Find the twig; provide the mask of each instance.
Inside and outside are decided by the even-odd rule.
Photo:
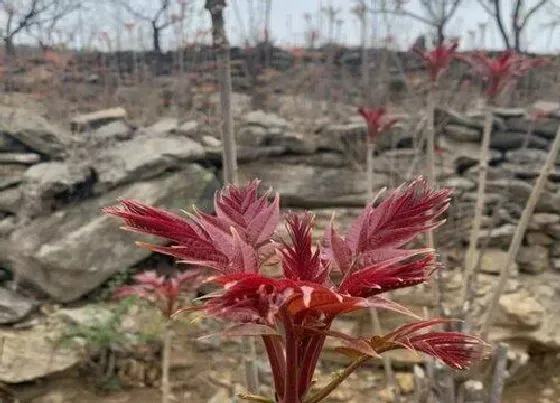
[[[505,381],[507,377],[507,361],[508,345],[504,343],[499,343],[497,348],[496,361],[495,368],[493,376],[492,383],[489,394],[489,403],[500,403],[502,400],[502,394]]]

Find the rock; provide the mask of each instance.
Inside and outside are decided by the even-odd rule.
[[[0,164],[13,164],[32,165],[40,162],[41,158],[40,154],[32,153],[0,153]]]
[[[249,147],[237,147],[237,157],[238,163],[243,164],[249,162],[253,162],[260,159],[270,159],[270,157],[283,155],[287,152],[284,146]],[[212,148],[208,148],[205,153],[204,160],[207,162],[218,165],[222,164],[222,156],[221,149]]]
[[[486,192],[500,194],[508,199],[513,200],[517,203],[524,205],[527,201],[532,190],[532,186],[524,181],[517,179],[500,179],[496,180],[489,180],[486,185]]]
[[[526,273],[533,274],[540,274],[548,269],[548,249],[543,246],[537,245],[529,247],[520,247],[517,257],[517,262],[521,271]]]
[[[9,216],[0,220],[0,237],[6,237],[12,232],[16,229],[17,225],[16,220],[14,216]]]
[[[266,145],[267,133],[268,135],[267,129],[263,127],[255,125],[250,125],[242,127],[237,133],[236,136],[237,142],[240,146],[257,147]]]
[[[557,130],[559,121],[556,119],[550,119],[544,118],[531,123],[528,118],[513,118],[506,120],[506,125],[509,131],[519,133],[526,137],[530,129],[533,137],[534,136],[542,137],[548,139],[553,139]]]
[[[316,150],[316,146],[313,140],[312,135],[306,135],[299,133],[291,132],[287,132],[280,135],[267,135],[266,144],[272,146],[284,146],[288,152],[296,154],[313,154]]]
[[[560,103],[558,102],[552,101],[540,100],[535,102],[532,106],[533,111],[534,110],[541,111],[554,116],[560,117]]]
[[[526,140],[526,134],[508,132],[498,131],[491,134],[490,148],[504,152],[511,150],[522,148]],[[528,148],[546,149],[548,146],[548,142],[540,137],[532,136],[529,140]]]
[[[0,152],[12,152],[19,153],[27,151],[25,145],[19,142],[15,139],[1,132],[0,133]]]
[[[511,294],[505,294],[500,297],[499,306],[500,311],[496,323],[504,325],[534,328],[539,327],[543,321],[545,313],[545,308],[532,296],[525,290],[521,290],[520,292]]]
[[[455,172],[460,174],[473,166],[478,164],[480,157],[480,144],[459,142],[452,139],[443,137],[441,140],[441,146],[446,152],[442,155],[443,161],[443,165],[453,167]],[[493,150],[491,150],[489,154],[489,163],[494,164],[501,161],[502,157],[500,153]]]
[[[66,162],[48,162],[34,165],[25,172],[21,189],[21,204],[20,209],[27,218],[32,218],[43,215],[48,214],[57,209],[60,205],[67,204],[72,201],[83,199],[91,195],[91,187],[94,181],[93,173],[89,167],[85,165],[78,166],[71,165]]]
[[[546,160],[547,155],[548,153],[546,151],[533,149],[523,149],[521,150],[516,150],[508,151],[506,155],[507,161],[518,165],[531,165],[535,164],[539,166],[542,166]]]
[[[304,165],[306,164],[315,166],[336,167],[347,167],[349,164],[346,158],[341,154],[325,152],[317,153],[309,155],[283,155],[279,158],[270,159],[280,162],[288,164],[300,165]]]
[[[525,108],[510,108],[498,107],[494,107],[493,110],[493,114],[496,116],[504,118],[521,118],[528,119],[528,114]],[[509,119],[504,120],[506,121],[506,126]]]
[[[0,324],[2,325],[13,324],[19,322],[32,312],[37,305],[37,302],[31,299],[18,294],[11,290],[1,287],[0,288]]]
[[[34,113],[20,108],[16,108],[0,107],[0,131],[22,143],[34,152],[54,158],[60,158],[66,156],[67,148],[71,140],[71,134],[49,123],[48,121]]]
[[[525,235],[525,239],[528,246],[544,246],[548,247],[554,243],[554,240],[544,232],[536,231],[528,231]]]
[[[179,125],[178,119],[176,118],[166,117],[159,120],[154,124],[146,128],[147,133],[152,134],[159,135],[172,133],[176,131]]]
[[[44,378],[55,373],[69,369],[80,363],[84,357],[79,352],[62,346],[59,341],[62,333],[58,327],[46,325],[37,325],[24,330],[0,330],[0,338],[2,342],[2,360],[0,360],[0,381],[7,383],[20,383]]]
[[[171,169],[179,168],[187,162],[204,159],[204,148],[193,140],[189,138],[162,136],[137,136],[130,140],[118,144],[112,148],[101,150],[95,157],[95,168],[97,175],[97,182],[95,186],[95,191],[101,193],[120,185],[157,176]]]
[[[71,120],[71,130],[81,132],[88,129],[93,130],[117,120],[127,120],[127,113],[125,109],[120,107],[113,108],[97,111],[92,113],[80,115],[75,117]]]
[[[247,124],[250,125],[260,126],[266,128],[277,128],[286,129],[290,126],[288,122],[284,119],[276,115],[267,113],[262,110],[254,110],[245,115],[244,119]]]
[[[101,143],[111,145],[116,142],[126,140],[132,138],[133,131],[131,127],[123,120],[117,120],[102,126],[95,130],[91,133],[85,135],[90,136],[95,140],[96,143]]]
[[[185,136],[194,137],[198,134],[200,128],[198,123],[196,121],[192,120],[184,123],[177,128],[175,132],[176,134]]]
[[[560,271],[560,258],[555,258],[551,260],[551,265],[554,271]]]
[[[203,135],[200,140],[203,146],[213,148],[218,148],[222,147],[222,142],[221,140],[209,135]]]
[[[555,224],[547,225],[545,229],[546,234],[557,240],[560,240],[560,223],[553,223]]]
[[[19,187],[14,187],[0,191],[0,212],[5,212],[14,214],[18,212],[21,207],[20,201],[21,199],[21,191]]]
[[[477,237],[477,246],[486,245],[486,242],[489,242],[488,247],[494,247],[498,248],[507,249],[508,248],[516,228],[516,226],[512,224],[507,224],[500,227],[496,228],[492,230],[488,229],[482,229],[479,233]]]
[[[23,165],[7,164],[4,165],[0,164],[0,190],[12,187],[22,182],[24,174],[28,167]]]
[[[560,223],[560,215],[552,213],[536,213],[531,216],[529,226],[529,230],[544,230],[555,224]]]
[[[279,162],[273,163],[264,162],[240,165],[239,170],[240,181],[243,182],[256,177],[260,178],[263,182],[263,186],[271,186],[282,195],[282,199],[286,206],[308,208],[315,207],[363,205],[366,201],[367,194],[365,175],[358,175],[353,170],[341,168],[331,168],[307,165],[290,165]],[[380,174],[374,174],[374,184],[376,190],[388,184],[388,176]]]
[[[445,109],[436,107],[434,116],[436,127],[444,127],[447,125],[456,125],[474,129],[478,129],[482,133],[484,122],[484,112],[478,111],[474,112],[469,115],[463,115],[449,108]],[[493,116],[493,128],[498,129],[504,129],[505,127],[502,119],[497,116]]]
[[[479,143],[481,138],[481,131],[476,128],[472,128],[464,126],[456,125],[450,124],[452,125],[446,125],[444,129],[444,134],[454,140],[462,142],[470,142]]]
[[[414,392],[415,388],[415,386],[414,375],[410,373],[396,372],[395,375],[396,380],[402,393],[407,394]]]
[[[232,397],[229,392],[225,389],[221,388],[208,400],[208,403],[221,403],[228,402],[232,400]]]
[[[504,250],[493,248],[483,250],[480,269],[483,273],[499,275],[501,269],[506,265],[507,261],[507,257],[508,253]],[[516,262],[513,262],[509,267],[509,272],[510,276],[516,276],[518,272],[518,266]],[[478,257],[480,253],[480,250],[476,250],[475,261],[478,261]]]
[[[197,165],[185,165],[183,171],[166,175],[150,181],[137,183],[113,191],[98,198],[88,200],[71,206],[48,217],[37,219],[11,234],[8,261],[16,274],[42,289],[55,300],[65,302],[73,301],[91,291],[117,272],[134,264],[150,255],[149,251],[137,247],[134,243],[134,236],[127,232],[119,229],[119,223],[101,213],[101,208],[115,204],[119,198],[132,198],[164,208],[177,211],[194,203],[204,210],[211,205],[212,192],[219,187],[213,174]]]

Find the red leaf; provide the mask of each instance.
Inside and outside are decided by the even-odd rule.
[[[332,259],[337,267],[342,273],[346,273],[351,268],[353,260],[352,252],[344,239],[336,232],[332,220],[331,222],[325,231],[323,256]]]
[[[425,177],[420,177],[408,185],[402,185],[394,191],[376,208],[370,203],[353,224],[346,239],[350,248],[355,255],[366,251],[383,248],[398,248],[422,232],[435,228],[443,222],[436,219],[448,208],[450,190],[435,191],[428,187]]]
[[[344,278],[339,288],[340,292],[355,296],[366,297],[386,292],[394,289],[407,287],[419,284],[424,283],[436,268],[436,262],[434,252],[430,252],[421,257],[417,256],[413,259],[399,257],[381,262],[354,272]]]

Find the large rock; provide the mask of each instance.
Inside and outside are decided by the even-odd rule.
[[[11,164],[32,165],[38,163],[41,159],[41,155],[34,153],[0,153],[0,164]]]
[[[71,121],[72,130],[79,131],[83,131],[89,129],[93,130],[117,120],[126,120],[127,116],[127,113],[125,109],[120,107],[101,110],[95,112],[74,117]]]
[[[542,324],[545,314],[545,308],[532,296],[525,290],[521,290],[520,292],[511,294],[505,294],[500,297],[499,305],[500,309],[498,323],[523,327],[536,328]]]
[[[11,290],[1,287],[0,288],[0,325],[3,325],[16,323],[23,319],[32,312],[37,305],[36,301],[18,294]]]
[[[142,135],[125,142],[120,143],[113,147],[99,151],[99,154],[95,156],[95,170],[97,174],[96,192],[102,193],[119,185],[150,178],[159,175],[168,170],[179,168],[187,162],[203,160],[204,149],[200,144],[189,138],[166,136],[154,136]]]
[[[195,203],[204,209],[211,205],[210,199],[214,190],[218,187],[215,176],[209,171],[197,165],[186,165],[183,171],[165,175],[159,178],[117,189],[96,199],[87,200],[60,211],[48,217],[37,219],[11,234],[8,259],[14,272],[42,289],[56,300],[64,302],[72,301],[82,296],[95,288],[118,271],[131,266],[150,255],[149,251],[136,247],[134,243],[135,237],[127,232],[120,230],[118,222],[104,215],[99,211],[104,207],[116,203],[118,198],[133,198],[151,204],[177,211]]]
[[[86,165],[75,165],[65,162],[50,162],[34,165],[25,172],[21,189],[21,200],[22,204],[20,208],[25,217],[32,218],[50,213],[55,210],[61,205],[67,204],[72,201],[83,199],[91,195],[91,189],[94,179],[92,170]]]
[[[365,175],[348,169],[335,168],[307,165],[291,165],[278,162],[274,163],[253,163],[239,166],[240,181],[245,181],[256,177],[262,180],[264,186],[271,186],[282,195],[282,200],[285,205],[296,207],[315,207],[343,205],[361,206],[366,202],[367,192]],[[374,191],[388,184],[388,176],[381,174],[374,174]]]
[[[24,174],[28,167],[23,165],[9,164],[0,164],[0,190],[8,188],[16,185],[22,182]]]
[[[501,131],[497,131],[492,133],[490,141],[490,148],[504,152],[521,148],[525,145],[527,138],[526,134],[511,132]],[[548,140],[535,136],[530,136],[527,147],[539,149],[546,149],[548,146]]]
[[[93,143],[101,144],[105,144],[109,146],[113,145],[116,142],[126,140],[132,137],[133,131],[131,127],[123,120],[117,120],[102,126],[92,132],[87,134],[92,137]]]
[[[19,108],[11,108],[0,106],[0,131],[9,136],[15,139],[37,153],[53,158],[60,158],[66,156],[66,150],[71,141],[71,134],[64,130],[51,124],[42,117],[32,112]]]
[[[49,324],[43,324],[22,330],[0,330],[0,336],[2,343],[2,358],[0,362],[0,381],[7,383],[20,383],[39,379],[71,368],[80,363],[84,357],[78,351],[63,346],[59,341],[63,334],[60,327]]]
[[[482,251],[480,270],[481,272],[489,274],[499,274],[501,269],[504,267],[507,262],[507,257],[508,253],[500,249],[493,248],[489,248]],[[511,276],[515,276],[518,272],[518,266],[514,261],[509,267],[508,271]],[[477,249],[476,254],[475,261],[478,261],[481,252]]]
[[[19,187],[14,187],[0,191],[0,212],[12,213],[13,214],[17,213],[20,209],[21,191]]]
[[[263,127],[268,128],[280,128],[285,130],[290,126],[288,122],[283,118],[273,114],[267,113],[262,110],[254,110],[245,115],[244,120],[249,125],[254,125]]]
[[[548,254],[548,250],[546,247],[538,245],[527,247],[521,247],[518,253],[517,260],[521,271],[532,274],[539,274],[547,270],[549,266]]]

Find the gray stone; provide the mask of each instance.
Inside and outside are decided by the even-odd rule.
[[[516,226],[511,224],[507,224],[500,227],[492,229],[482,229],[477,236],[477,245],[481,246],[486,245],[487,241],[489,247],[493,247],[507,249],[510,243],[516,228]]]
[[[71,141],[71,134],[64,130],[51,124],[43,118],[32,112],[19,108],[0,107],[0,131],[16,140],[35,152],[54,158],[60,158],[66,156],[66,149]]]
[[[181,135],[193,137],[197,135],[200,129],[199,125],[196,121],[192,120],[193,121],[188,121],[179,126],[176,130],[176,134]]]
[[[41,158],[40,154],[32,153],[0,153],[0,164],[13,164],[32,165],[40,162]]]
[[[49,324],[42,324],[22,330],[0,330],[0,338],[2,342],[2,360],[0,360],[0,381],[13,384],[36,380],[71,368],[83,361],[83,355],[78,351],[61,345],[60,340],[64,333],[60,326]]]
[[[560,215],[551,213],[536,213],[531,216],[529,227],[530,230],[544,230],[549,227],[555,224],[560,223]]]
[[[275,163],[264,162],[240,165],[239,174],[241,182],[256,178],[262,179],[264,186],[271,186],[282,195],[283,202],[286,206],[307,208],[315,207],[363,205],[366,201],[367,191],[365,175],[358,175],[353,170],[306,165],[290,165],[279,162]],[[379,189],[388,184],[388,176],[381,174],[374,174],[374,188]]]
[[[540,119],[535,122],[531,122],[525,118],[515,118],[511,119],[507,119],[506,123],[508,131],[520,133],[525,136],[531,131],[532,136],[542,137],[548,139],[553,139],[558,128],[559,123],[558,119],[552,119],[548,118]]]
[[[554,240],[550,236],[543,232],[539,231],[528,231],[525,235],[526,244],[529,246],[543,246],[547,248],[553,244]]]
[[[331,167],[346,167],[350,164],[343,155],[335,153],[323,152],[325,153],[316,153],[309,155],[284,155],[279,158],[275,158],[272,160],[279,162],[287,164],[302,165],[307,165]]]
[[[11,164],[0,164],[0,190],[8,188],[16,185],[22,182],[24,173],[28,168],[28,166]]]
[[[95,191],[101,193],[120,185],[157,176],[172,168],[180,168],[185,162],[202,160],[204,156],[204,148],[193,140],[189,138],[165,136],[137,136],[130,140],[119,144],[111,148],[99,151],[95,158],[95,168],[98,180],[95,186]]]
[[[560,117],[560,102],[542,100],[538,100],[532,105],[532,109],[537,111],[541,111],[554,116],[554,115]]]
[[[552,259],[551,263],[553,270],[558,271],[560,271],[560,258],[555,258],[553,259]]]
[[[475,128],[470,128],[465,126],[455,125],[447,125],[444,129],[445,135],[457,141],[464,142],[472,142],[479,143],[481,138],[481,133],[479,129]]]
[[[5,134],[0,132],[0,152],[13,152],[18,153],[27,152],[26,147],[15,139]]]
[[[37,306],[37,302],[31,299],[18,294],[11,290],[1,287],[0,288],[0,324],[3,325],[14,324],[26,318]]]
[[[518,149],[523,147],[526,141],[526,135],[521,133],[508,132],[502,131],[498,131],[491,134],[490,148],[504,152],[510,150]],[[536,136],[530,136],[528,144],[529,148],[546,149],[548,146],[548,141]]]
[[[0,191],[0,212],[16,213],[20,210],[21,190],[17,187],[10,188]]]
[[[222,147],[222,141],[219,139],[209,135],[205,135],[201,136],[200,140],[203,146],[213,148],[218,148]]]
[[[498,275],[500,271],[506,264],[508,259],[507,258],[508,253],[503,250],[494,248],[485,249],[482,253],[480,271],[484,273]],[[513,262],[508,269],[510,276],[516,276],[518,273],[518,267],[517,263]],[[481,251],[477,250],[475,260],[477,262]]]
[[[21,189],[21,201],[22,205],[20,208],[26,218],[32,218],[47,214],[49,214],[57,208],[59,204],[65,204],[65,200],[59,197],[64,195],[68,198],[67,203],[75,196],[79,199],[84,198],[90,195],[86,189],[79,188],[92,180],[93,173],[87,165],[71,165],[66,162],[48,162],[35,165],[30,168],[25,172]],[[76,194],[80,192],[87,192],[80,195]]]
[[[254,125],[247,125],[240,128],[236,135],[236,139],[239,146],[257,147],[266,145],[268,134],[267,129],[260,126]]]
[[[149,134],[153,134],[158,135],[167,134],[175,132],[179,126],[178,119],[176,118],[166,117],[159,120],[154,124],[150,126],[145,129]]]
[[[245,115],[244,119],[247,124],[251,125],[255,125],[267,128],[274,127],[285,129],[289,128],[289,123],[284,119],[274,114],[264,112],[263,110],[254,110]]]
[[[549,265],[548,258],[548,250],[545,246],[534,245],[536,246],[524,247],[520,247],[517,257],[517,262],[521,271],[527,273],[534,274],[538,274],[542,273],[547,270]]]
[[[100,142],[109,145],[117,141],[121,141],[126,140],[132,137],[133,131],[131,127],[123,120],[117,120],[100,127],[91,133],[86,134],[86,135],[92,136],[95,142]]]
[[[525,290],[521,290],[520,292],[511,294],[501,295],[499,303],[499,312],[496,324],[533,328],[539,327],[543,322],[545,315],[545,308],[532,296]]]
[[[560,223],[555,223],[553,224],[547,225],[545,229],[546,234],[550,236],[556,240],[560,240]]]
[[[266,145],[277,146],[284,146],[288,152],[296,154],[313,154],[316,150],[316,146],[312,134],[306,135],[300,133],[290,132],[286,132],[282,134],[272,136],[268,133],[267,137]]]
[[[17,228],[17,225],[16,220],[14,216],[10,216],[0,220],[0,238],[6,237]]]
[[[56,300],[64,302],[72,301],[91,291],[117,272],[134,264],[150,255],[149,251],[137,247],[134,243],[135,237],[128,232],[119,229],[119,223],[99,212],[102,208],[116,203],[118,198],[133,198],[143,202],[176,211],[194,203],[204,209],[210,207],[212,194],[218,186],[213,174],[197,165],[185,165],[183,171],[166,175],[151,181],[136,183],[126,187],[117,189],[99,198],[87,200],[57,212],[48,217],[37,219],[12,233],[8,255],[8,260],[16,274],[39,287]]]
[[[528,118],[528,114],[525,108],[512,108],[498,107],[494,107],[493,110],[493,114],[499,117],[505,118],[523,118],[527,119]],[[507,119],[506,120],[506,126],[507,124]]]
[[[514,150],[507,152],[506,158],[508,162],[515,164],[524,165],[531,165],[535,164],[541,166],[545,163],[546,159],[548,153],[546,151],[533,149],[522,149],[520,150]]]
[[[71,120],[71,127],[73,131],[81,132],[87,130],[93,130],[118,120],[127,120],[127,114],[126,110],[120,107],[113,108],[97,111],[92,113],[80,115],[75,117]]]

